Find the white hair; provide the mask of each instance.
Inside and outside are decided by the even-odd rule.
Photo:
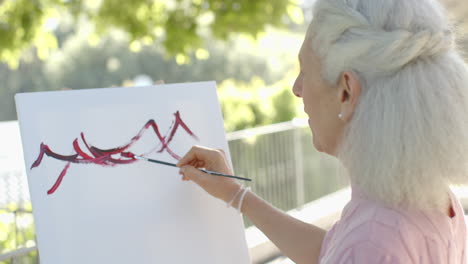
[[[445,211],[448,201],[448,185],[468,183],[468,75],[467,67],[455,48],[453,31],[443,7],[435,0],[318,0],[314,9],[314,16],[308,31],[309,46],[321,60],[323,78],[331,84],[336,84],[343,70],[351,70],[357,74],[362,84],[362,90],[357,107],[344,133],[336,156],[343,164],[352,183],[358,186],[367,196],[380,201],[391,207],[415,208],[425,210],[433,209]]]

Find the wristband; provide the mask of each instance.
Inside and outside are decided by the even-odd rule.
[[[237,191],[236,193],[233,197],[227,204],[227,208],[231,207],[232,204],[237,196],[243,189],[243,184]]]
[[[250,187],[246,187],[248,188],[243,188],[242,187],[243,191],[240,198],[239,204],[237,210],[240,215],[241,213],[241,209],[243,201],[244,198],[246,194],[250,189]]]

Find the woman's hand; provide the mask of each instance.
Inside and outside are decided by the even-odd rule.
[[[229,202],[240,188],[240,184],[235,179],[226,177],[210,175],[199,170],[196,168],[204,168],[208,170],[230,175],[234,174],[231,169],[230,169],[223,151],[199,146],[194,146],[176,165],[181,168],[179,173],[183,175],[182,180],[192,180],[211,195],[226,202]]]
[[[319,258],[321,246],[326,233],[325,230],[299,220],[276,208],[253,193],[248,192],[242,205],[243,211],[241,212],[270,239],[282,252],[296,263],[316,263]],[[221,150],[210,149],[203,147],[195,146],[180,160],[177,166],[181,167],[181,172],[184,180],[192,180],[213,196],[223,200],[228,203],[240,189],[240,185],[235,179],[226,177],[210,175],[202,172],[195,168],[205,168],[209,170],[232,175],[232,171],[229,167],[224,154]]]

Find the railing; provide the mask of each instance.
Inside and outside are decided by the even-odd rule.
[[[336,159],[330,156],[320,153],[313,148],[310,130],[304,121],[296,120],[257,128],[234,132],[227,135],[234,170],[237,175],[249,177],[253,179],[250,186],[254,192],[278,208],[287,211],[294,209],[340,189],[348,184],[346,179],[340,179],[337,172],[339,164]],[[251,224],[247,218],[243,218],[247,228]]]
[[[248,177],[254,179],[250,185],[253,191],[275,206],[285,211],[289,211],[296,208],[300,208],[304,205],[323,196],[338,190],[347,185],[347,182],[338,178],[337,173],[338,164],[334,158],[317,152],[312,146],[312,137],[306,123],[300,120],[295,120],[288,122],[235,132],[227,134],[231,157],[236,175]],[[23,210],[29,199],[27,188],[26,177],[23,171],[18,169],[0,174],[0,208],[5,208],[13,202],[20,204],[15,210]],[[19,263],[38,263],[37,258],[33,258],[35,262],[16,261],[27,256],[37,256],[37,251],[33,244],[26,247],[0,256],[0,264]],[[252,225],[247,218],[243,218],[246,228]],[[2,129],[2,134],[7,130]]]
[[[35,263],[39,263],[39,261],[37,257],[37,248],[38,247],[35,246],[31,247],[19,248],[13,251],[0,255],[0,263],[23,264]],[[25,260],[31,253],[34,257],[33,259],[29,258],[30,259]]]

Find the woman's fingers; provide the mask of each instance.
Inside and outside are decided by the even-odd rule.
[[[193,161],[196,157],[196,156],[193,150],[193,146],[192,149],[188,152],[180,159],[176,165],[177,167],[181,167],[186,165]]]
[[[187,165],[191,165],[195,167],[202,166],[204,166],[207,160],[213,160],[217,154],[221,152],[219,151],[199,146],[193,146],[185,156],[181,158],[177,164],[178,168]]]
[[[203,178],[205,176],[203,172],[192,166],[186,165],[181,168],[181,173],[186,180],[192,180],[198,183],[199,185],[202,180],[202,176]]]
[[[191,165],[192,162],[197,160],[199,159],[203,159],[203,151],[202,147],[197,146],[193,146],[186,154],[185,156],[181,158],[177,164],[178,167],[181,167],[187,165]]]
[[[220,153],[221,153],[224,158],[226,158],[226,155],[224,150],[222,149],[215,149]]]
[[[212,175],[208,175],[198,169],[202,168],[227,174],[232,174],[232,173],[227,164],[225,156],[223,151],[199,146],[194,146],[189,150],[185,156],[181,158],[177,165],[180,169],[180,174],[183,175],[182,180],[186,181],[190,180],[196,183],[213,196],[222,199],[226,199],[226,195],[237,183],[232,179],[221,177],[215,177]]]
[[[196,161],[194,167],[199,168],[204,168],[205,166],[205,162],[203,161],[198,160],[197,163]]]
[[[233,190],[238,188],[239,184],[234,179],[210,175],[199,170],[199,168],[204,168],[226,174],[232,174],[232,171],[228,167],[227,163],[222,151],[198,146],[194,146],[178,163],[177,166],[181,168],[179,173],[183,175],[182,180],[187,181],[191,180],[201,187],[211,195],[225,201],[231,198]]]

